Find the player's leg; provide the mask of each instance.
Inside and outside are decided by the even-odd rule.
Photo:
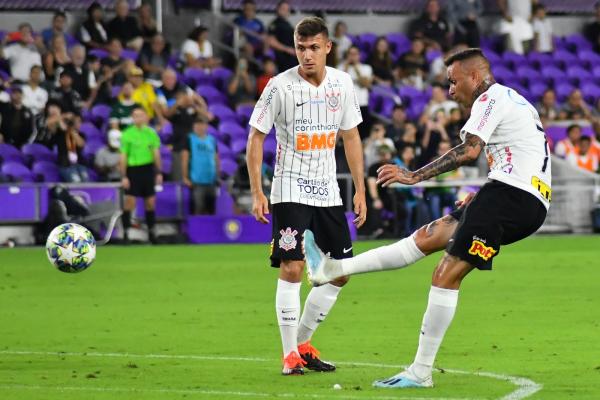
[[[151,243],[156,243],[156,236],[155,227],[156,223],[155,204],[155,194],[144,198],[145,214],[145,218],[148,229],[148,236]]]
[[[298,331],[298,340],[300,356],[307,362],[306,368],[322,372],[330,372],[335,370],[335,365],[320,359],[320,354],[312,345],[310,341],[315,331],[325,319],[336,302],[341,289],[348,281],[347,277],[341,276],[321,286],[312,288],[306,299]],[[338,207],[316,208],[311,228],[314,230],[317,242],[331,257],[340,259],[352,256],[352,244],[347,220],[342,206]]]
[[[450,214],[434,221],[420,228],[410,236],[390,245],[379,247],[360,254],[354,257],[340,260],[336,260],[325,257],[314,241],[311,232],[306,232],[304,242],[309,278],[313,284],[319,285],[344,276],[370,272],[397,269],[407,266],[430,254],[445,248],[449,240],[454,233],[459,219],[462,214],[462,208]]]

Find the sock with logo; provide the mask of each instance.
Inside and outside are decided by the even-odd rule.
[[[409,265],[417,261],[425,256],[417,246],[413,237],[410,236],[395,243],[370,250],[366,252],[350,258],[340,260],[338,264],[340,268],[335,268],[327,272],[328,277],[334,279],[343,276],[385,270],[398,269]]]
[[[297,352],[297,337],[298,325],[300,314],[300,292],[301,282],[296,283],[288,282],[279,278],[276,293],[276,311],[281,337],[284,357],[293,351]]]
[[[312,336],[319,325],[326,317],[336,301],[341,288],[330,284],[326,284],[321,286],[312,288],[306,300],[300,323],[298,330],[298,337],[297,342],[301,344],[311,339]]]
[[[458,299],[458,290],[440,288],[432,286],[430,290],[428,304],[426,311],[423,318],[419,340],[419,345],[414,362],[409,369],[419,378],[425,378],[431,375],[433,365],[436,355],[444,337],[445,333],[451,322],[455,313]]]

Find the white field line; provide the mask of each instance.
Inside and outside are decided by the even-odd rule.
[[[220,361],[265,362],[276,362],[273,360],[264,358],[224,356],[192,355],[148,354],[116,353],[84,352],[59,352],[37,351],[19,351],[3,350],[0,354],[11,355],[29,355],[90,357],[119,358],[166,359],[178,359]],[[526,378],[488,372],[472,372],[450,369],[443,369],[448,373],[479,376],[509,382],[518,388],[497,400],[520,400],[530,396],[542,389],[543,385]],[[150,392],[160,392],[165,390],[169,393],[191,393],[211,395],[227,395],[263,397],[274,396],[270,394],[249,392],[224,392],[205,390],[147,389],[107,388],[65,387],[65,390],[102,390],[120,392],[126,391],[131,392],[139,391]],[[404,368],[402,365],[350,361],[336,363],[340,365],[357,366],[380,368]],[[399,397],[370,397],[379,400],[396,399],[409,400],[413,399],[428,400],[427,398]],[[0,386],[5,389],[11,387],[18,388],[47,389],[53,387],[33,386],[16,386]],[[321,398],[326,396],[306,394],[301,397]],[[290,393],[276,395],[281,397],[300,396]],[[451,399],[435,398],[437,400],[449,400]],[[356,398],[368,399],[362,396]],[[343,396],[349,399],[354,397]]]

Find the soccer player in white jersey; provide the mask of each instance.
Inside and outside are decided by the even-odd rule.
[[[247,149],[247,161],[253,197],[253,213],[258,221],[268,224],[269,205],[261,187],[261,168],[264,139],[274,124],[277,143],[277,151],[271,195],[273,235],[271,245],[271,266],[280,268],[276,294],[276,310],[283,348],[283,375],[304,374],[304,368],[325,372],[335,370],[335,365],[320,360],[319,353],[310,343],[313,333],[328,314],[347,278],[343,277],[311,290],[306,300],[303,312],[300,317],[300,288],[304,263],[301,241],[305,229],[312,229],[316,240],[325,252],[336,258],[352,257],[352,244],[336,177],[335,145],[337,137],[341,137],[355,187],[354,208],[356,215],[355,224],[360,227],[366,220],[366,210],[362,145],[357,127],[362,119],[351,77],[347,73],[326,66],[326,57],[332,48],[327,27],[322,19],[309,16],[296,25],[294,34],[295,50],[299,65],[277,75],[266,85],[250,120],[251,129]]]
[[[445,253],[434,270],[427,308],[422,321],[418,349],[413,363],[405,370],[389,379],[374,381],[374,386],[387,388],[426,387],[434,386],[431,374],[436,354],[455,313],[461,281],[474,269],[491,269],[491,260],[500,252],[500,247],[525,238],[537,231],[544,221],[550,204],[551,190],[551,169],[548,145],[538,113],[531,104],[511,88],[495,83],[489,64],[480,49],[466,49],[451,56],[445,61],[450,85],[449,94],[465,107],[471,107],[471,116],[461,131],[462,143],[429,164],[413,172],[393,165],[385,165],[378,170],[378,182],[384,186],[397,182],[410,185],[423,181],[477,159],[484,147],[490,168],[489,180],[474,197],[469,197],[458,210],[418,230],[411,236],[391,245],[377,248],[350,259],[330,260],[321,252],[310,231],[306,231],[303,242],[310,281],[318,285],[340,276],[400,268],[415,262],[426,255],[445,248]]]

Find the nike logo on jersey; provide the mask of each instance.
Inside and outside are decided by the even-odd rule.
[[[343,248],[343,253],[345,254],[349,253],[352,249],[352,247],[351,247],[347,249],[345,248]]]
[[[297,102],[296,105],[298,107],[300,107],[309,102],[307,101],[301,103]]]

